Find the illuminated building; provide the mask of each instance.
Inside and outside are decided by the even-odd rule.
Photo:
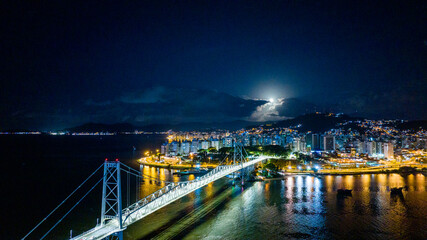
[[[187,141],[185,141],[181,143],[181,149],[180,153],[184,155],[188,155],[190,152],[190,143]]]
[[[256,137],[252,137],[251,140],[251,146],[257,146],[258,144],[258,138]]]
[[[163,143],[161,146],[161,154],[165,154],[165,156],[168,152],[169,148],[169,144],[167,143]]]
[[[175,155],[179,154],[180,149],[179,148],[179,143],[175,141],[174,141],[170,143],[169,148],[169,155],[167,156],[177,156]]]
[[[206,151],[209,147],[209,141],[205,140],[204,139],[201,143],[201,149],[206,149]]]
[[[335,151],[335,136],[329,135],[327,135],[323,137],[323,150],[326,151]]]
[[[391,143],[384,143],[384,157],[387,159],[392,159],[394,157],[394,153],[393,144]]]
[[[217,149],[215,150],[219,150],[220,146],[220,144],[218,143],[220,143],[218,139],[212,139],[211,142],[211,147],[213,147]]]
[[[227,137],[225,138],[224,139],[224,147],[232,147],[233,143],[233,138],[231,137]]]
[[[191,143],[191,148],[190,152],[193,153],[197,153],[200,148],[200,144],[198,140],[193,140]]]
[[[313,151],[318,151],[322,150],[321,140],[321,136],[318,134],[312,134],[312,143],[311,147]]]
[[[248,135],[244,136],[242,140],[243,142],[243,146],[250,146],[250,139]]]
[[[307,149],[305,140],[304,138],[300,138],[298,137],[294,139],[293,146],[293,151],[296,152],[300,152],[305,153]]]

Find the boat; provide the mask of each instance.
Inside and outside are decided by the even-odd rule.
[[[391,188],[390,194],[394,195],[398,195],[402,194],[402,189],[403,191],[404,187],[400,187],[398,188]]]
[[[195,170],[191,171],[184,171],[172,173],[180,176],[183,175],[188,175],[193,174],[195,175],[204,174],[208,172],[208,170]]]
[[[351,196],[352,194],[352,190],[350,189],[338,189],[337,192],[338,195],[341,196]]]

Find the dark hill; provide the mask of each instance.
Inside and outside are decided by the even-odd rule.
[[[322,132],[329,130],[336,127],[340,123],[351,120],[357,120],[357,118],[350,117],[346,115],[335,115],[323,114],[311,113],[313,114],[308,114],[297,117],[293,119],[284,120],[276,123],[271,126],[274,127],[293,127],[297,126],[301,123],[301,127],[298,128],[299,131],[303,131]]]
[[[408,130],[417,131],[421,129],[427,130],[427,120],[416,120],[414,121],[410,121],[401,123],[396,126],[398,129],[403,130]]]

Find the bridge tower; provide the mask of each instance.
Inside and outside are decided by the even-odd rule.
[[[109,221],[114,220],[118,221],[120,231],[111,236],[110,239],[114,238],[116,239],[123,240],[123,233],[122,208],[121,178],[120,173],[120,163],[116,158],[116,161],[105,161],[104,165],[103,186],[102,200],[101,221],[101,226],[105,225]]]
[[[243,165],[243,163],[247,161],[246,156],[248,154],[244,154],[247,152],[244,149],[243,144],[241,139],[235,139],[234,144],[233,160],[233,164],[236,165],[240,164]],[[242,185],[244,185],[244,181],[245,177],[248,177],[247,170],[246,168],[242,168],[240,171],[240,176]],[[234,179],[233,182],[234,184]]]

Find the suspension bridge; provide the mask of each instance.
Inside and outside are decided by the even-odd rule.
[[[143,178],[142,172],[134,169],[118,161],[106,161],[98,170],[103,166],[104,172],[102,178],[66,213],[41,239],[47,236],[51,230],[59,224],[65,216],[79,204],[84,197],[102,181],[103,183],[101,213],[101,218],[99,223],[91,229],[74,237],[69,238],[75,240],[110,239],[123,239],[123,231],[130,225],[138,221],[165,206],[206,185],[228,175],[234,175],[240,173],[243,184],[245,169],[246,169],[271,157],[264,156],[252,157],[245,156],[243,147],[239,144],[235,144],[232,163],[225,165],[220,165],[206,173],[206,174],[190,181],[174,182],[166,182],[165,186],[157,191],[141,199],[137,200],[132,204],[124,208],[122,206],[122,178],[121,173],[134,176],[138,178]],[[25,239],[75,192],[81,185],[75,190],[58,206],[22,239]],[[88,179],[81,183],[84,184]],[[129,185],[129,176],[128,178],[128,187]],[[129,196],[126,200],[129,201]]]

